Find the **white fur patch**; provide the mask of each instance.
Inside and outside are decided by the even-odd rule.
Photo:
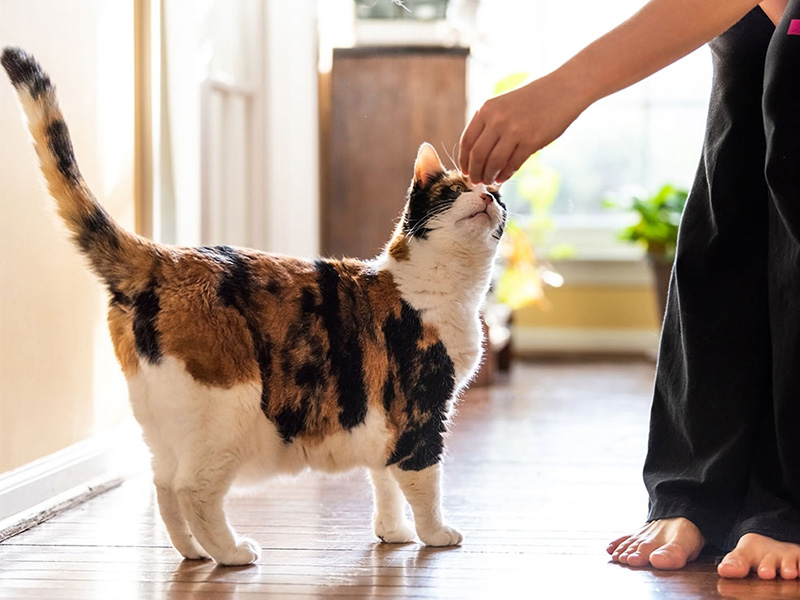
[[[370,408],[363,423],[349,431],[339,431],[320,441],[308,441],[299,436],[289,443],[284,442],[274,424],[266,418],[260,408],[261,382],[236,385],[227,389],[200,384],[193,379],[179,360],[166,355],[157,366],[142,361],[138,374],[129,380],[130,397],[135,417],[142,426],[145,439],[154,456],[153,464],[156,482],[172,483],[177,479],[191,478],[192,474],[181,469],[182,459],[203,457],[206,468],[209,461],[218,460],[221,468],[232,469],[242,483],[277,474],[297,473],[308,467],[330,473],[358,467],[381,468],[385,466],[391,437],[384,415]]]

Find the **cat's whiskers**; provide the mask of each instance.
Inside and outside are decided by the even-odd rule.
[[[453,165],[455,171],[462,175],[461,171],[452,155],[455,154],[457,142],[453,145],[452,153],[447,151],[447,149],[443,142],[441,142],[445,154]]]
[[[444,207],[427,215],[426,218],[406,233],[406,240],[414,236],[422,229],[426,229],[430,231],[434,231],[443,228],[441,227],[429,227],[428,225],[435,219],[448,211],[451,205],[444,206]]]

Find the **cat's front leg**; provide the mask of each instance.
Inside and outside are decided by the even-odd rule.
[[[390,467],[413,511],[417,535],[422,542],[430,546],[446,546],[459,545],[464,537],[455,529],[444,524],[442,519],[441,470],[441,464],[437,463],[420,470],[405,470],[397,466]]]
[[[405,543],[414,540],[414,528],[405,515],[405,501],[397,481],[391,474],[388,468],[370,470],[374,493],[375,512],[373,522],[375,535],[385,543]]]
[[[231,482],[233,470],[229,465],[219,464],[205,456],[197,459],[186,465],[182,465],[175,483],[176,492],[181,512],[188,523],[194,537],[216,562],[223,565],[245,565],[255,563],[260,558],[260,546],[252,540],[238,536],[230,527],[223,509],[223,500]],[[198,464],[202,459],[203,465]]]

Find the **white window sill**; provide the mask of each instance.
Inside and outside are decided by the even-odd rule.
[[[548,232],[546,244],[537,249],[541,256],[548,256],[553,247],[567,247],[571,250],[568,258],[550,260],[555,270],[565,277],[565,285],[590,285],[633,286],[652,285],[653,275],[646,260],[644,248],[637,244],[622,241],[618,239],[618,232],[631,222],[631,216],[623,214],[590,215],[554,217],[555,225],[552,231]]]

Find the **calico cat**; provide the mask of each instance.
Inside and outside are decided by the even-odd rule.
[[[412,507],[417,537],[426,545],[443,546],[461,544],[462,534],[442,522],[440,479],[444,439],[454,403],[479,365],[483,348],[479,310],[488,289],[493,262],[507,215],[496,189],[471,184],[460,172],[446,171],[433,147],[424,143],[419,150],[405,208],[390,242],[382,254],[373,260],[303,260],[232,247],[174,247],[156,243],[122,229],[93,197],[78,169],[67,128],[57,103],[54,87],[35,59],[18,49],[6,47],[1,59],[23,106],[48,188],[77,246],[110,292],[108,323],[116,354],[128,383],[132,407],[150,449],[159,509],[174,547],[187,559],[210,557],[224,565],[245,565],[259,559],[259,545],[233,532],[223,511],[223,498],[232,483],[310,468],[334,472],[358,466],[370,469],[375,498],[374,531],[386,543],[412,541],[415,530],[405,517],[405,498]]]

